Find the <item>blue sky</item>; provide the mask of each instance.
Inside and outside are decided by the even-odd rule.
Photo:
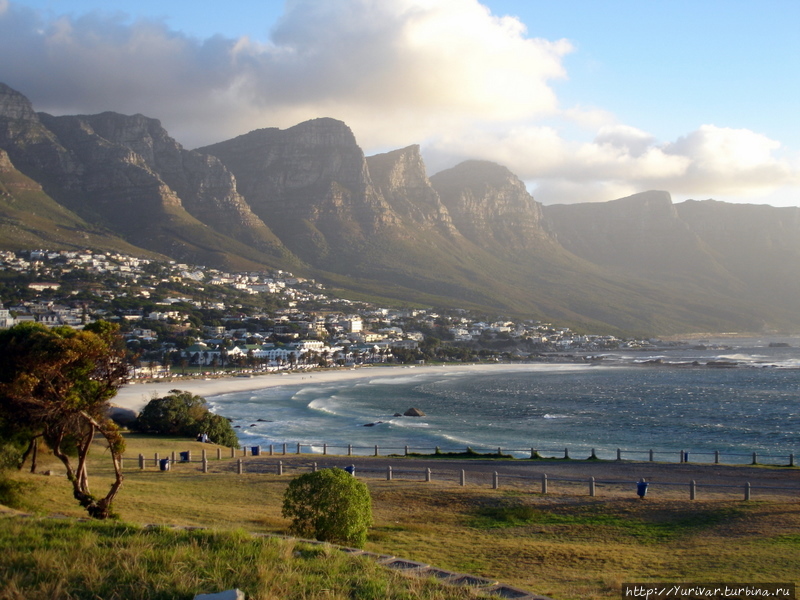
[[[367,155],[420,143],[430,174],[469,158],[489,159],[508,167],[528,184],[536,199],[547,204],[608,200],[649,189],[670,190],[675,201],[691,198],[800,206],[800,125],[796,115],[800,86],[800,2],[793,0],[744,1],[622,0],[289,0],[188,1],[0,0],[0,79],[31,98],[36,109],[57,114],[109,110],[158,117],[173,137],[189,148],[233,137],[259,127],[287,127],[309,118],[330,116],[347,122]]]

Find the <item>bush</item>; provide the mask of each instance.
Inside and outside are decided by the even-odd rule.
[[[301,475],[291,481],[284,495],[282,515],[293,520],[289,531],[295,535],[363,549],[366,542],[367,530],[373,523],[370,493],[367,486],[342,469],[332,468]]]
[[[235,432],[227,419],[209,411],[205,399],[187,391],[171,390],[167,396],[152,399],[141,412],[133,426],[138,432],[194,437],[206,432],[211,442],[228,447],[239,448],[239,442]]]

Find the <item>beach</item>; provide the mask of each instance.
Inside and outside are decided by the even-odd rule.
[[[427,371],[437,369],[478,371],[503,369],[520,370],[532,370],[546,365],[517,364],[462,365],[449,364],[445,366],[370,366],[351,369],[319,369],[301,372],[281,373],[273,373],[248,377],[226,377],[209,379],[193,378],[180,378],[169,381],[165,380],[132,383],[121,388],[111,402],[113,406],[138,413],[151,399],[164,396],[172,389],[183,390],[207,398],[222,394],[262,389],[279,386],[325,384],[354,379],[370,379],[407,374],[411,371]]]

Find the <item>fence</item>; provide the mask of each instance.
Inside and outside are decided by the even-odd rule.
[[[267,454],[271,456],[293,454],[320,454],[324,456],[337,454],[351,456],[410,456],[430,454],[439,455],[451,455],[455,458],[480,454],[486,454],[486,458],[573,459],[622,460],[710,464],[741,464],[787,466],[796,467],[795,454],[773,454],[754,452],[741,453],[716,451],[688,451],[624,450],[619,448],[612,450],[592,448],[589,453],[583,448],[571,452],[569,448],[557,449],[541,449],[533,447],[522,449],[496,447],[488,448],[456,448],[446,449],[426,447],[412,447],[407,445],[400,447],[372,446],[336,445],[324,443],[297,442],[290,444],[286,443],[246,447],[237,451],[243,456],[247,456],[248,450],[253,455]],[[235,457],[236,450],[230,448],[231,458]],[[221,450],[217,448],[218,458]]]
[[[593,477],[585,478],[558,477],[543,473],[535,475],[523,475],[494,471],[459,469],[433,469],[429,467],[419,469],[389,465],[381,468],[349,465],[347,469],[355,475],[376,478],[384,478],[388,481],[400,479],[429,483],[433,481],[456,482],[463,487],[468,483],[479,486],[484,485],[496,490],[502,487],[521,486],[533,492],[544,494],[552,493],[552,487],[556,485],[563,491],[566,486],[574,493],[575,489],[583,488],[590,497],[598,496],[598,488],[623,488],[644,497],[655,489],[685,489],[691,501],[698,499],[700,489],[738,490],[748,502],[757,490],[762,495],[789,495],[795,498],[800,497],[800,486],[777,486],[753,485],[749,482],[737,484],[698,483],[695,479],[688,482],[651,482],[624,480],[606,480]],[[319,465],[316,461],[310,464],[275,462],[270,461],[260,451],[260,447],[251,447],[251,456],[257,460],[244,460],[248,450],[230,450],[230,459],[236,459],[233,470],[240,475],[246,472],[261,473],[271,473],[281,476],[291,472],[315,471],[321,468],[334,468],[342,465]],[[137,458],[139,470],[145,470],[149,464],[162,471],[169,471],[172,465],[200,463],[202,473],[208,473],[210,461],[207,451],[203,449],[199,459],[193,459],[191,452],[181,452],[164,458],[155,452],[153,459],[146,459],[141,453]],[[217,464],[223,461],[222,448],[216,448]],[[229,466],[221,471],[232,472]],[[301,453],[299,443],[296,455]],[[275,456],[273,447],[270,453]]]

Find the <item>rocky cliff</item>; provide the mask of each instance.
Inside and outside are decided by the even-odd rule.
[[[198,149],[202,153],[218,157],[234,174],[241,192],[254,212],[270,224],[273,230],[280,233],[283,243],[304,260],[330,268],[352,260],[366,248],[367,241],[395,222],[396,217],[375,188],[370,178],[365,158],[350,129],[340,121],[325,118],[312,120],[285,130],[273,129],[257,130],[225,142]]]
[[[549,236],[542,226],[541,206],[528,192],[523,182],[506,168],[488,161],[467,161],[452,168],[441,172],[431,177],[431,182],[449,213],[455,228],[468,239],[479,246],[499,250],[508,255],[516,255],[537,249]]]
[[[97,115],[69,118],[80,122],[80,128],[92,132],[101,139],[130,150],[137,159],[143,162],[144,167],[160,179],[188,213],[217,232],[264,252],[277,256],[283,256],[287,254],[279,240],[259,217],[255,215],[236,189],[236,182],[232,174],[214,157],[184,149],[162,128],[159,121],[139,115],[128,116],[108,112]]]
[[[413,226],[437,231],[453,237],[457,232],[449,213],[430,181],[418,145],[414,145],[406,148],[367,157],[367,164],[371,178],[387,202],[398,216]]]

